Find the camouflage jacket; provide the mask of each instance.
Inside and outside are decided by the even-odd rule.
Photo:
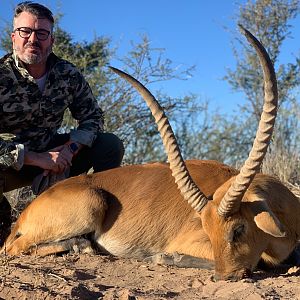
[[[4,169],[8,167],[12,167],[18,170],[23,166],[24,160],[24,151],[29,150],[39,152],[46,150],[47,145],[51,139],[57,132],[63,120],[64,111],[69,108],[73,116],[78,122],[78,127],[70,133],[70,139],[85,145],[91,146],[98,132],[103,130],[103,113],[94,97],[88,84],[75,66],[68,62],[59,58],[51,53],[48,59],[48,73],[43,94],[39,89],[35,80],[27,71],[22,64],[13,54],[9,54],[0,59],[0,169]]]

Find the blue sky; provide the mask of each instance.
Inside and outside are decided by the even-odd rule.
[[[191,79],[184,81],[174,80],[168,83],[162,83],[161,87],[168,95],[176,97],[183,96],[191,92],[198,94],[203,99],[209,99],[213,108],[217,107],[221,110],[229,113],[235,110],[238,103],[244,103],[244,97],[242,93],[233,92],[227,82],[220,80],[226,74],[225,69],[229,67],[234,68],[235,60],[232,52],[231,43],[234,36],[223,28],[228,27],[237,35],[239,34],[233,17],[238,13],[240,5],[244,4],[247,0],[239,0],[235,1],[227,0],[153,0],[149,1],[135,0],[112,0],[108,1],[98,0],[81,1],[75,0],[43,0],[39,2],[45,4],[55,13],[59,7],[64,16],[61,23],[62,27],[66,30],[78,41],[87,40],[92,40],[95,35],[111,37],[111,45],[120,47],[118,53],[120,57],[131,48],[130,41],[138,41],[141,34],[147,34],[150,39],[152,47],[164,48],[166,57],[171,59],[176,66],[187,66],[196,65],[196,71]],[[285,42],[281,56],[282,62],[294,62],[293,55],[299,54],[300,20],[299,16],[292,24],[299,24],[293,28],[292,33],[295,39]],[[19,1],[13,0],[0,0],[0,24],[11,19],[13,8]],[[122,68],[121,64],[116,66]]]

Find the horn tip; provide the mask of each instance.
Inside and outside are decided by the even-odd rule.
[[[245,29],[243,25],[239,23],[238,25],[239,29],[242,34],[246,35],[250,32],[249,31]]]
[[[108,66],[108,68],[115,72],[116,72],[120,71],[116,68],[112,66]]]
[[[131,77],[130,75],[119,69],[111,66],[108,67],[115,73],[120,76],[124,78],[124,76],[128,77],[127,76]]]

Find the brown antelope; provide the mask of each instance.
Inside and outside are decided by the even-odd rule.
[[[258,54],[264,73],[264,88],[265,92],[263,111],[257,134],[250,155],[239,173],[234,169],[217,162],[196,160],[184,162],[177,145],[176,140],[168,121],[158,103],[148,90],[135,79],[119,70],[112,68],[115,72],[124,78],[138,90],[150,108],[160,131],[168,157],[169,164],[160,163],[126,166],[90,175],[83,175],[65,180],[48,189],[33,201],[21,214],[1,251],[11,255],[18,255],[22,253],[44,255],[66,250],[70,247],[69,240],[75,237],[90,233],[98,246],[107,252],[120,257],[134,257],[140,259],[159,253],[171,253],[175,252],[214,261],[216,279],[239,279],[249,275],[260,259],[271,265],[279,263],[291,253],[299,240],[300,228],[300,204],[296,197],[280,182],[271,176],[257,174],[271,137],[277,110],[277,89],[275,73],[270,59],[262,45],[247,30],[241,29]],[[208,196],[213,195],[212,201]]]

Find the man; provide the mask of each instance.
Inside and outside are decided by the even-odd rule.
[[[3,241],[5,234],[1,238],[1,228],[10,226],[10,206],[2,193],[34,183],[37,193],[48,187],[51,182],[43,179],[61,179],[67,176],[73,176],[86,172],[91,168],[96,172],[120,166],[124,151],[123,144],[115,135],[103,132],[103,114],[94,97],[89,86],[79,71],[70,63],[57,57],[52,51],[52,46],[54,42],[53,31],[54,20],[51,11],[47,8],[37,3],[28,1],[20,3],[15,10],[12,36],[13,52],[3,57],[0,61],[0,245]],[[65,108],[69,108],[74,118],[78,120],[78,127],[69,134],[57,134],[62,121]],[[44,183],[42,187],[38,185]]]

